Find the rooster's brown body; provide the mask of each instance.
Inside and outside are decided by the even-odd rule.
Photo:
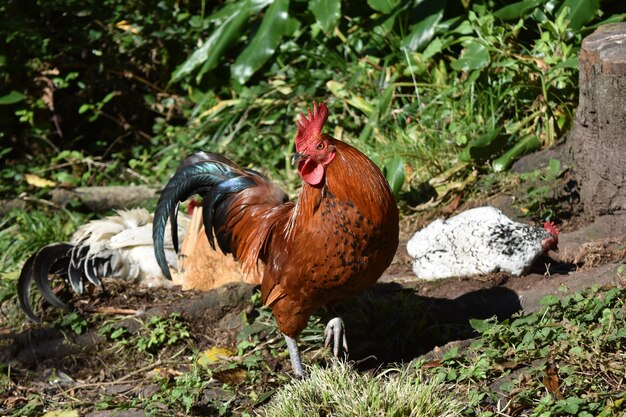
[[[395,201],[387,186],[387,182],[373,162],[353,147],[338,141],[333,141],[337,149],[337,157],[328,165],[324,187],[314,187],[304,182],[297,204],[281,220],[281,228],[286,232],[274,235],[269,247],[272,258],[263,260],[266,266],[262,282],[262,294],[264,302],[271,307],[280,329],[285,334],[294,337],[303,330],[310,315],[317,309],[327,304],[337,302],[364,291],[375,283],[389,265],[398,245],[398,213]]]
[[[354,147],[321,133],[329,110],[322,104],[300,120],[294,160],[298,162],[298,171],[303,180],[303,186],[296,204],[289,202],[284,192],[256,171],[244,170],[222,157],[209,154],[199,157],[195,154],[194,161],[175,175],[163,192],[155,216],[154,236],[157,259],[161,259],[159,244],[168,217],[179,202],[194,194],[202,195],[205,229],[212,243],[214,233],[221,250],[234,254],[246,272],[255,271],[260,260],[263,264],[261,287],[263,301],[273,312],[279,328],[295,346],[295,338],[304,329],[311,314],[324,305],[337,302],[363,291],[374,284],[391,262],[398,245],[398,209],[386,180],[374,163]],[[293,364],[295,355],[290,346]]]

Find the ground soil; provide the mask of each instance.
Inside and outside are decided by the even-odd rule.
[[[602,216],[589,223],[572,216],[562,224],[563,230],[559,238],[560,253],[550,253],[526,276],[516,277],[503,273],[426,282],[417,279],[411,272],[411,261],[406,252],[406,243],[414,231],[438,215],[431,213],[405,217],[401,223],[401,243],[393,263],[377,284],[366,294],[345,304],[320,313],[323,318],[340,313],[346,323],[351,350],[350,357],[362,370],[374,370],[392,362],[408,362],[422,355],[436,356],[440,347],[476,336],[467,321],[472,318],[508,317],[520,311],[533,311],[540,307],[539,299],[547,294],[561,294],[596,285],[622,285],[626,277],[624,259],[626,255],[626,216]],[[109,282],[105,291],[72,298],[75,308],[89,319],[82,334],[75,334],[53,323],[59,316],[58,310],[45,309],[43,325],[25,324],[0,330],[0,362],[10,368],[11,389],[0,395],[0,414],[5,414],[17,405],[22,405],[34,394],[45,394],[61,403],[69,396],[79,401],[88,416],[108,416],[113,414],[86,405],[110,397],[146,398],[160,389],[154,383],[155,372],[167,379],[188,371],[188,364],[176,360],[177,353],[167,348],[155,353],[130,351],[115,344],[98,330],[111,318],[117,318],[116,326],[126,328],[129,333],[137,331],[140,319],[180,311],[193,337],[175,348],[187,355],[216,346],[236,348],[238,334],[245,325],[242,312],[251,317],[258,311],[250,299],[256,287],[246,284],[232,284],[206,293],[183,292],[178,289],[148,289],[121,282]],[[288,357],[264,354],[266,367],[280,373],[289,373]],[[509,214],[515,214],[511,196],[498,195],[479,202],[498,206]],[[206,404],[216,397],[228,399],[229,394],[218,387],[229,379],[227,371],[223,380],[214,375],[217,384],[205,393]],[[143,411],[131,408],[120,415],[143,415]],[[261,375],[258,385],[276,386],[277,381],[265,381]],[[313,351],[305,354],[305,362],[320,353]],[[211,415],[209,408],[197,413]],[[459,209],[479,204],[473,201]]]

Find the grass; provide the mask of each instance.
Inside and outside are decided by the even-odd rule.
[[[450,417],[460,415],[464,407],[461,399],[451,392],[449,384],[441,383],[424,378],[422,374],[411,370],[389,369],[375,376],[357,372],[344,362],[334,360],[326,367],[308,367],[306,379],[293,381],[283,386],[267,405],[257,414],[269,417],[310,417],[325,416],[348,417],[356,416],[429,417]]]

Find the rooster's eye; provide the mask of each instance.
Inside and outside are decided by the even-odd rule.
[[[317,149],[320,150],[324,149],[325,145],[323,142],[319,142],[317,145]]]

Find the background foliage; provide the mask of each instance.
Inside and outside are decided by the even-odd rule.
[[[29,172],[68,186],[126,182],[158,184],[167,178],[183,155],[200,148],[227,153],[240,164],[261,167],[293,189],[298,182],[288,162],[296,115],[314,100],[325,100],[333,110],[330,123],[336,136],[352,142],[370,154],[384,168],[396,191],[446,171],[458,162],[497,171],[506,169],[516,155],[556,141],[569,127],[576,98],[577,53],[582,36],[601,23],[623,19],[620,1],[552,0],[495,1],[369,0],[366,7],[362,2],[331,0],[240,0],[221,2],[87,0],[9,0],[0,5],[0,11],[6,16],[0,29],[0,112],[3,168],[0,192],[9,196],[34,189],[23,178]]]

